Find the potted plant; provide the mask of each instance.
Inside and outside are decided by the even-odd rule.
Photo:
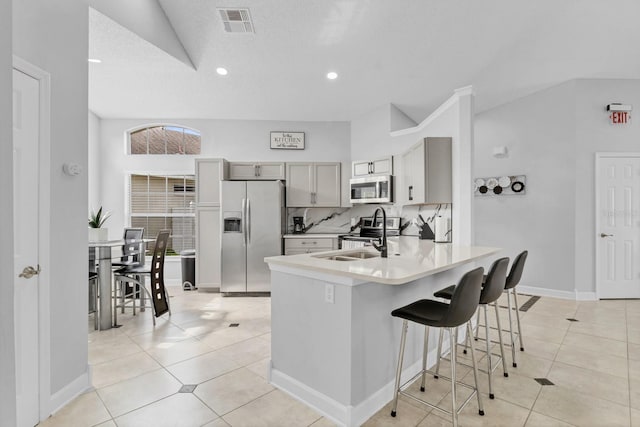
[[[104,241],[108,240],[108,229],[102,227],[111,214],[106,211],[103,215],[103,210],[101,206],[96,214],[92,209],[90,214],[88,222],[89,230],[89,241]]]

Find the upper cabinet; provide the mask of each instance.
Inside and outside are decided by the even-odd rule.
[[[426,138],[413,146],[409,150],[402,154],[402,192],[404,205],[452,203],[452,163],[451,138]]]
[[[341,196],[340,163],[286,163],[286,187],[287,207],[339,207],[341,204]]]
[[[387,157],[375,160],[360,161],[352,162],[352,178],[374,175],[393,175],[393,156]]]
[[[196,188],[196,205],[201,206],[220,206],[220,181],[227,179],[228,173],[228,163],[222,159],[195,159],[195,166]]]
[[[231,162],[229,166],[229,180],[285,180],[285,164],[281,162]]]

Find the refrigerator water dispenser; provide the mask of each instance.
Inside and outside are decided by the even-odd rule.
[[[242,233],[241,222],[241,212],[224,212],[224,216],[223,225],[224,223],[223,229],[224,233]]]

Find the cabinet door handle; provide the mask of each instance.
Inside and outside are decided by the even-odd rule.
[[[261,165],[257,165],[258,171],[258,176],[261,176]]]
[[[413,186],[409,186],[408,188],[409,192],[409,197],[408,197],[410,201],[413,200]]]
[[[369,162],[368,165],[368,173],[371,174],[373,173],[373,166],[372,162]]]

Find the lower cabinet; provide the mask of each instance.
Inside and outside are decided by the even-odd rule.
[[[297,238],[285,238],[285,255],[292,255],[328,251],[338,249],[338,245],[337,238],[331,237],[307,238]]]
[[[219,290],[221,282],[221,258],[220,217],[220,207],[200,207],[196,209],[196,228],[198,231],[196,239],[196,282],[199,290]]]

